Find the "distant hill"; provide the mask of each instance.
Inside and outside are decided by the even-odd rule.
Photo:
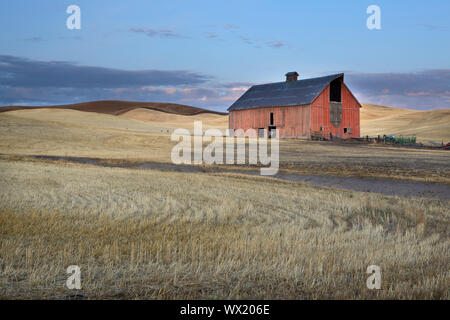
[[[148,123],[154,126],[163,126],[167,128],[187,128],[191,129],[193,125],[193,121],[202,121],[204,127],[222,129],[228,129],[228,115],[208,113],[203,113],[190,116],[186,116],[178,114],[174,114],[141,108],[137,108],[119,115],[121,118],[137,120],[139,121]]]
[[[36,110],[32,112],[26,112],[20,111],[20,116],[46,120],[54,119],[60,121],[89,121],[85,116],[72,114],[68,120],[61,112],[54,113],[58,110],[66,110],[92,112],[102,114],[118,116],[123,119],[136,120],[146,123],[156,128],[166,128],[190,127],[194,120],[202,121],[206,127],[224,129],[228,127],[228,119],[227,114],[180,104],[167,103],[120,101],[95,101],[85,103],[66,105],[36,107],[16,106],[0,107],[0,112],[20,110]],[[406,135],[415,134],[418,141],[426,144],[446,142],[450,142],[450,109],[439,110],[421,111],[368,104],[363,104],[360,110],[361,126],[361,136],[391,135]]]
[[[104,100],[106,101],[96,101],[74,104],[35,107],[25,106],[10,106],[0,107],[0,112],[14,111],[19,110],[34,109],[66,109],[89,112],[93,112],[114,115],[120,115],[136,109],[141,108],[164,112],[173,114],[189,116],[205,113],[220,115],[224,115],[228,114],[185,105],[172,103],[150,102],[117,101],[112,100],[110,101]]]
[[[408,135],[415,134],[419,142],[427,143],[434,142],[443,142],[445,143],[450,141],[450,109],[421,111],[368,104],[363,104],[360,110],[361,126],[361,136],[369,135],[372,136],[387,134],[402,135]]]

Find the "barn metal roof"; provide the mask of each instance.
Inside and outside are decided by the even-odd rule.
[[[228,108],[228,111],[234,110],[251,109],[251,108],[277,106],[288,106],[310,104],[323,90],[329,83],[336,79],[345,76],[341,73],[327,76],[288,82],[281,82],[257,85],[253,86],[249,89],[236,101]]]

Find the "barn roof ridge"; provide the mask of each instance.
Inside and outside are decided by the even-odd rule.
[[[318,96],[329,83],[336,79],[344,76],[344,73],[339,73],[326,76],[304,79],[288,82],[280,82],[261,84],[255,85],[251,87],[237,100],[227,109],[230,111],[236,110],[251,109],[260,107],[301,105],[310,104]]]

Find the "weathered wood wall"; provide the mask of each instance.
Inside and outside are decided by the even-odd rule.
[[[267,130],[270,125],[270,113],[274,114],[274,125],[279,131],[279,136],[284,138],[288,137],[297,138],[310,138],[310,109],[308,104],[304,106],[291,106],[269,107],[251,109],[230,111],[229,122],[230,129],[242,129],[245,131],[250,128],[257,130],[259,128],[265,128],[267,137]]]
[[[335,137],[347,138],[360,136],[360,106],[358,102],[343,82],[341,88],[342,110],[342,120],[339,126],[335,127],[330,120],[329,84],[323,91],[310,105],[266,107],[242,110],[231,111],[229,117],[229,128],[246,130],[252,128],[257,131],[260,128],[265,128],[267,137],[267,130],[270,125],[270,113],[274,114],[274,125],[279,131],[280,138],[310,138],[313,131],[318,131],[322,128],[323,137],[330,138],[330,133]],[[351,132],[344,133],[344,128],[350,128]]]
[[[327,86],[319,96],[315,99],[311,105],[311,131],[319,131],[322,126],[322,135],[328,138],[331,134],[335,137],[347,138],[354,137],[360,137],[360,106],[358,102],[347,87],[342,83],[341,99],[342,103],[342,122],[337,128],[331,123],[330,118],[329,86]],[[352,133],[344,133],[344,128],[351,128]]]

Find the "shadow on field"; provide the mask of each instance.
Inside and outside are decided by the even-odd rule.
[[[345,177],[326,175],[319,175],[288,173],[280,172],[273,176],[266,176],[269,178],[275,178],[295,182],[304,182],[316,186],[337,188],[363,192],[369,192],[396,196],[433,198],[443,200],[450,200],[450,187],[448,184],[440,183],[413,181],[405,181],[392,179]],[[193,173],[235,173],[249,175],[260,175],[260,170],[254,170],[223,169],[215,167],[209,169],[203,166],[185,165],[178,165],[170,163],[148,162],[105,162],[103,159],[95,158],[52,156],[36,155],[28,157],[33,159],[42,160],[65,161],[75,163],[87,164],[104,167],[110,167],[131,168],[163,171],[168,172],[172,171],[176,172]]]

